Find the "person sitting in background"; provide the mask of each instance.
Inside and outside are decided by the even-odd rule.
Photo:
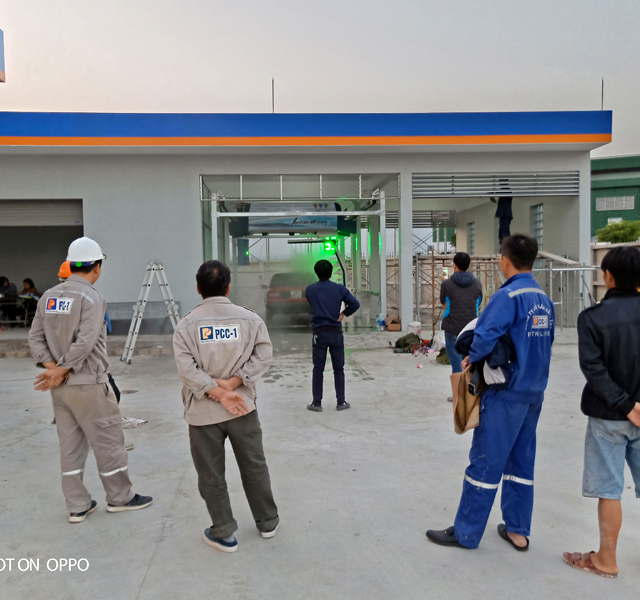
[[[40,295],[38,291],[35,287],[33,280],[29,278],[23,279],[23,289],[19,295],[22,296],[29,296],[38,299]]]
[[[28,278],[23,280],[23,289],[18,296],[24,299],[26,311],[25,317],[28,322],[29,319],[29,314],[34,315],[37,308],[37,303],[40,298],[40,295],[38,291],[35,287],[32,279]]]
[[[11,299],[9,302],[3,302],[0,300],[0,316],[5,319],[12,321],[16,319],[17,311],[17,307],[15,299],[17,295],[17,291],[16,286],[9,281],[7,277],[3,276],[0,276],[0,298]]]
[[[17,295],[17,291],[15,285],[9,282],[8,278],[0,275],[0,294],[4,297],[14,297]]]

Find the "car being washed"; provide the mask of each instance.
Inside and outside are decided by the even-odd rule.
[[[308,286],[317,281],[317,277],[313,273],[305,272],[288,272],[274,274],[267,289],[266,300],[266,320],[267,324],[271,323],[276,315],[311,315],[311,307],[306,298],[305,291]]]

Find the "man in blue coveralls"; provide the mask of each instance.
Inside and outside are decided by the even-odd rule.
[[[345,286],[331,281],[333,266],[328,260],[319,260],[313,268],[320,281],[306,288],[306,297],[312,308],[313,347],[312,352],[313,367],[312,386],[313,402],[306,407],[313,412],[322,412],[323,376],[328,348],[332,360],[338,411],[347,409],[351,406],[345,399],[344,356],[344,343],[342,324],[344,317],[354,314],[361,305]],[[343,302],[346,308],[341,309]]]
[[[547,384],[554,332],[554,305],[534,279],[531,272],[538,253],[537,240],[523,235],[512,235],[502,242],[500,269],[507,280],[490,301],[478,320],[470,353],[463,363],[463,368],[469,364],[476,365],[492,353],[499,339],[506,334],[512,339],[517,359],[508,366],[513,369],[507,390],[488,390],[481,396],[480,425],[475,429],[469,457],[470,464],[465,473],[462,494],[454,525],[444,530],[428,530],[426,536],[439,545],[477,548],[484,532],[499,484],[502,478],[501,506],[504,522],[498,526],[498,534],[518,550],[528,550],[534,495],[533,483],[536,445],[536,429]]]

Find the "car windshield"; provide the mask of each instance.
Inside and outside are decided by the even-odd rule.
[[[315,282],[316,278],[312,274],[296,272],[292,272],[288,273],[279,273],[274,275],[271,281],[271,287],[305,287]]]

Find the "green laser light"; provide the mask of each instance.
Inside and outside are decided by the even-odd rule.
[[[324,251],[330,253],[335,252],[336,244],[335,240],[337,240],[337,236],[332,236],[330,237],[328,236],[324,238]]]

